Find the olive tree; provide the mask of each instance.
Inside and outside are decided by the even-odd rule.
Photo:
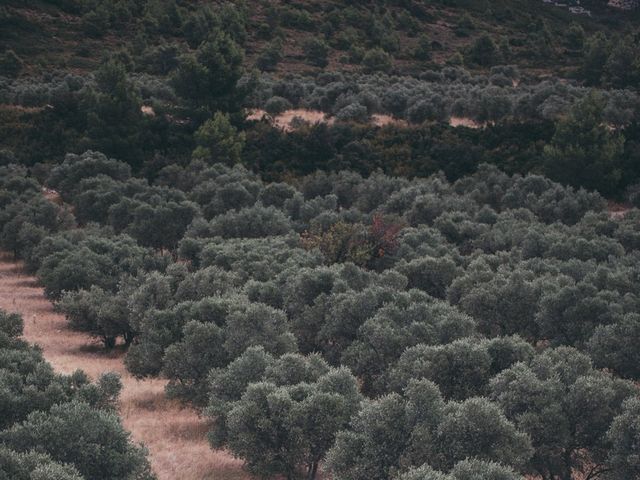
[[[640,461],[638,458],[638,444],[640,440],[640,399],[636,396],[625,401],[619,415],[615,417],[607,434],[607,438],[611,443],[611,447],[605,469],[605,477],[617,480],[636,478],[640,475]]]
[[[131,175],[131,169],[126,163],[110,158],[99,152],[95,151],[87,151],[80,155],[72,154],[66,154],[64,162],[53,168],[47,180],[47,185],[58,191],[65,201],[71,201],[76,193],[81,181],[85,179],[102,175],[106,176],[115,180],[122,181],[127,180]]]
[[[355,340],[343,351],[341,362],[350,367],[363,383],[363,390],[368,394],[385,392],[390,384],[395,384],[394,374],[389,372],[390,367],[397,361],[405,350],[418,344],[444,344],[473,334],[475,325],[472,319],[444,302],[436,301],[421,292],[414,290],[406,293],[398,293],[358,328]]]
[[[130,444],[129,435],[123,428],[118,417],[112,412],[92,408],[86,403],[75,401],[54,405],[49,412],[33,411],[26,420],[0,433],[0,441],[6,446],[19,452],[36,451],[47,454],[55,461],[72,465],[86,478],[110,480],[127,479],[148,480],[154,478],[142,447]]]
[[[71,291],[64,293],[60,301],[57,305],[66,316],[70,326],[74,330],[81,331],[100,338],[108,350],[115,346],[117,337],[121,335],[128,346],[133,340],[134,334],[129,321],[127,299],[120,295],[115,295],[95,285],[88,290]]]
[[[74,466],[55,462],[49,455],[33,452],[20,453],[0,446],[0,474],[1,478],[16,480],[85,480]]]
[[[597,326],[587,345],[588,351],[596,366],[610,369],[624,378],[635,379],[640,378],[640,360],[635,340],[640,334],[640,315],[629,313],[620,318],[613,324]]]
[[[528,464],[529,471],[553,480],[570,480],[574,472],[581,472],[594,478],[603,478],[600,474],[606,462],[609,450],[608,432],[615,417],[621,413],[623,400],[635,394],[635,387],[630,383],[593,369],[589,357],[569,347],[560,347],[546,351],[528,362],[520,362],[497,375],[491,382],[491,396],[503,409],[508,418],[523,431],[530,435],[534,449],[534,454]]]
[[[518,467],[524,464],[532,453],[528,436],[518,431],[513,424],[506,419],[498,406],[484,398],[473,398],[461,403],[444,401],[436,385],[426,380],[413,380],[405,391],[404,396],[395,393],[364,403],[350,429],[339,433],[335,443],[328,455],[329,468],[337,479],[385,479],[393,476],[403,467],[419,466],[427,463],[430,467],[447,472],[459,462],[468,458],[476,458]]]
[[[428,345],[420,344],[405,350],[388,374],[389,386],[397,390],[404,388],[414,379],[423,378],[433,381],[438,385],[446,398],[462,400],[475,395],[484,395],[487,391],[490,379],[502,370],[520,361],[528,361],[533,355],[533,348],[518,337],[506,337],[487,340],[469,337],[441,345]]]
[[[346,427],[359,406],[360,398],[356,380],[347,369],[331,369],[318,357],[305,357],[290,354],[276,359],[260,349],[251,348],[225,369],[214,370],[211,375],[212,394],[209,414],[214,416],[224,427],[217,426],[211,437],[214,444],[227,446],[233,453],[246,461],[249,470],[258,474],[271,476],[277,474],[294,479],[303,467],[308,479],[315,479],[319,464],[333,443],[336,433]]]
[[[495,462],[487,462],[475,459],[470,460],[465,460],[456,464],[450,472],[446,474],[434,469],[427,464],[417,467],[412,468],[405,472],[396,476],[394,480],[501,480],[524,480],[523,476],[515,472],[513,469]]]

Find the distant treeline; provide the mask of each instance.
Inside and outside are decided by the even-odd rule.
[[[136,172],[142,172],[151,179],[167,164],[186,165],[204,141],[215,160],[231,164],[238,161],[271,179],[308,174],[318,169],[331,171],[350,169],[366,175],[378,169],[394,175],[426,176],[441,170],[452,180],[473,172],[481,162],[492,163],[511,173],[537,172],[566,184],[598,190],[608,196],[621,199],[640,177],[640,138],[638,96],[632,91],[593,90],[552,82],[527,86],[495,85],[495,76],[504,76],[498,69],[493,77],[471,77],[462,69],[445,70],[429,81],[381,76],[348,77],[329,73],[311,82],[301,79],[271,81],[266,78],[259,88],[249,88],[249,77],[236,77],[242,87],[209,98],[207,103],[182,100],[171,85],[149,77],[128,75],[121,63],[108,62],[92,77],[58,76],[30,86],[8,81],[2,91],[7,101],[39,108],[3,108],[4,162],[19,162],[46,170],[46,164],[63,157],[66,152],[81,152],[91,147],[128,162]],[[238,102],[250,105],[265,98],[267,109],[274,100],[273,93],[284,95],[276,114],[288,105],[315,107],[337,113],[335,125],[306,125],[301,121],[293,132],[284,132],[264,122],[247,122]],[[368,115],[383,111],[414,120],[410,126],[395,123],[381,128],[369,124]],[[449,127],[446,120],[454,114],[467,115],[479,122],[490,122],[479,129]],[[227,116],[213,112],[230,102],[236,105]],[[360,114],[346,115],[345,110]]]

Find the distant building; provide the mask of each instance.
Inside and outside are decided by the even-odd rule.
[[[640,5],[640,0],[609,0],[608,5],[611,7],[617,8],[625,10],[632,10],[637,9]]]

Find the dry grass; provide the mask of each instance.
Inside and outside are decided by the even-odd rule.
[[[289,132],[294,130],[293,122],[294,118],[299,118],[311,124],[325,123],[329,124],[333,124],[336,119],[320,111],[300,109],[288,110],[274,117],[270,117],[264,110],[258,109],[253,109],[248,112],[247,120],[259,120],[266,118],[270,120],[272,125],[285,131]],[[408,122],[404,120],[395,118],[393,116],[384,114],[373,114],[371,117],[371,123],[376,126],[381,127],[388,125],[395,125],[403,127],[408,127]],[[485,128],[486,124],[477,122],[475,120],[465,117],[459,117],[451,116],[448,122],[451,127],[463,127],[475,129]]]
[[[207,422],[193,410],[164,398],[164,381],[159,379],[137,380],[125,371],[122,361],[123,352],[118,350],[107,354],[98,343],[83,334],[68,330],[63,316],[55,312],[51,303],[44,297],[42,289],[35,278],[24,274],[21,263],[13,261],[7,254],[0,254],[0,309],[22,313],[25,323],[24,337],[30,342],[40,345],[46,358],[58,372],[69,373],[81,368],[94,379],[103,372],[114,371],[122,374],[123,388],[120,400],[120,411],[124,425],[132,434],[134,440],[145,444],[149,450],[151,463],[160,480],[227,480],[243,479],[249,477],[242,469],[242,463],[224,451],[211,451],[206,439]]]
[[[264,110],[258,109],[253,109],[248,112],[247,120],[260,120],[263,118],[268,118],[274,126],[285,131],[290,131],[294,130],[293,119],[298,118],[310,124],[326,123],[330,125],[334,123],[335,118],[316,110],[296,109],[288,110],[274,117],[270,117]],[[395,118],[389,115],[383,114],[373,114],[371,117],[371,123],[376,126],[380,127],[392,124],[403,126],[409,126],[405,120]]]
[[[376,126],[382,127],[388,125],[396,125],[406,127],[409,125],[405,120],[394,118],[393,116],[384,114],[373,114],[371,117],[371,122]]]
[[[296,117],[310,124],[324,123],[331,124],[334,122],[334,118],[330,117],[326,114],[320,111],[315,110],[297,109],[286,110],[286,111],[276,116],[272,117],[269,116],[266,111],[259,109],[253,109],[248,112],[247,120],[260,120],[263,118],[269,118],[273,126],[288,132],[294,130],[293,121]]]
[[[618,203],[612,200],[607,200],[607,208],[610,218],[617,219],[621,219],[631,210],[631,206],[626,204]]]
[[[449,120],[449,125],[453,127],[463,127],[475,129],[484,128],[482,127],[486,126],[470,118],[464,117],[458,117],[452,116]]]

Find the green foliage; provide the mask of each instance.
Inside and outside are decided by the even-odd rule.
[[[624,138],[620,133],[613,131],[603,124],[603,113],[604,105],[602,97],[593,94],[575,105],[568,117],[558,122],[554,136],[550,144],[545,149],[544,171],[549,177],[557,181],[574,186],[582,186],[589,189],[596,189],[606,194],[613,192],[622,175],[620,160],[623,150]]]
[[[607,39],[601,32],[588,39],[584,49],[584,59],[582,67],[582,74],[587,82],[591,84],[598,84],[602,76],[604,67],[606,63],[609,49]]]
[[[617,39],[616,46],[612,49],[605,65],[605,82],[614,88],[622,88],[640,85],[640,47],[638,47],[637,42],[631,35]]]
[[[554,478],[571,478],[571,471],[584,472],[603,466],[607,460],[608,448],[607,433],[614,419],[621,411],[622,402],[634,393],[635,388],[630,383],[617,379],[592,368],[589,358],[573,349],[563,347],[546,351],[526,364],[519,363],[504,371],[491,381],[492,396],[503,408],[506,414],[517,426],[530,435],[535,452],[529,464],[531,471]]]
[[[123,181],[128,179],[131,175],[131,170],[129,166],[124,163],[114,159],[109,158],[100,152],[88,151],[80,155],[70,154],[65,156],[64,162],[54,167],[51,172],[47,181],[47,185],[56,190],[62,197],[66,201],[71,201],[77,192],[82,180],[100,175],[106,176],[118,181]]]
[[[1,82],[0,247],[24,259],[74,329],[101,339],[111,349],[121,337],[128,348],[125,365],[135,377],[163,376],[167,395],[203,408],[212,421],[211,443],[243,459],[249,471],[259,477],[316,478],[320,463],[335,480],[513,480],[532,475],[558,480],[578,475],[597,480],[637,477],[637,365],[639,212],[609,214],[603,194],[615,198],[629,185],[629,200],[635,204],[639,154],[638,35],[617,15],[578,17],[541,5],[453,1],[328,4],[218,2],[49,0],[46,13],[56,34],[51,43],[38,38],[39,9],[0,8],[5,53],[0,59],[5,77]],[[143,450],[131,444],[114,413],[121,381],[111,373],[93,383],[82,373],[56,375],[39,352],[19,339],[23,319],[0,311],[0,477],[40,479],[151,478]],[[311,125],[297,119],[286,130],[265,121],[243,121],[245,109],[263,109],[273,116],[290,109],[321,110],[332,121]],[[321,71],[314,78],[297,74],[300,60],[326,70],[338,49],[345,71]],[[244,45],[260,70],[275,71],[284,60],[291,75],[258,75],[245,73]],[[87,41],[67,56],[66,24],[83,31]],[[372,125],[374,113],[394,116],[387,126]],[[29,48],[14,46],[16,29]],[[38,179],[46,178],[53,191],[43,191]],[[450,126],[461,118],[474,129]]]
[[[353,422],[353,431],[346,431],[338,434],[335,444],[329,452],[327,460],[329,468],[334,472],[335,478],[370,479],[381,479],[388,478],[402,453],[410,435],[410,426],[407,421],[404,406],[401,398],[396,395],[383,397],[375,401],[365,403]],[[441,399],[436,397],[431,404],[422,404],[422,409],[430,413],[438,415],[441,408]],[[429,409],[436,410],[431,413]]]
[[[284,313],[266,305],[258,304],[250,304],[245,311],[234,312],[229,315],[226,326],[227,333],[224,345],[225,349],[232,358],[238,356],[249,347],[261,344],[269,353],[280,354],[295,350],[295,339],[288,329],[288,320]]]
[[[210,369],[225,366],[228,362],[229,355],[223,347],[224,339],[224,332],[222,328],[214,323],[203,323],[196,321],[192,321],[183,326],[183,337],[181,341],[170,346],[166,349],[163,360],[163,373],[170,381],[166,389],[169,396],[191,401],[197,405],[206,404],[206,379]]]
[[[45,362],[39,349],[17,339],[22,333],[22,317],[0,311],[0,405],[0,478],[22,480],[81,480],[87,478],[153,480],[144,448],[133,445],[115,413],[117,398],[122,386],[118,374],[103,374],[95,384],[81,371],[76,371],[70,376],[55,374],[49,364]]]
[[[533,357],[533,349],[520,339],[516,338],[499,338],[481,341],[471,338],[462,339],[441,345],[429,346],[420,344],[404,351],[389,376],[389,384],[399,390],[406,387],[412,379],[425,378],[437,384],[445,397],[458,400],[486,394],[489,381],[494,375],[520,361],[527,361]]]
[[[210,236],[220,236],[224,238],[255,238],[284,235],[289,232],[291,228],[290,221],[281,211],[273,207],[262,207],[256,204],[256,206],[245,208],[235,212],[229,212],[214,218],[209,225]]]
[[[392,57],[382,49],[376,48],[366,52],[362,60],[362,64],[366,73],[375,72],[383,72],[388,73],[392,67]]]
[[[22,335],[23,329],[23,321],[21,316],[16,313],[10,313],[0,310],[0,331],[3,335],[2,342],[7,343],[12,339],[14,339]]]
[[[615,38],[609,38],[602,32],[597,32],[584,42],[583,57],[580,73],[588,85],[607,85],[614,88],[636,88],[640,79],[640,64],[638,60],[638,50],[637,39],[632,35],[621,35]]]
[[[488,35],[485,34],[479,37],[478,37],[465,55],[465,60],[467,63],[474,64],[485,67],[489,67],[496,64],[499,60],[499,51],[493,39]]]
[[[173,71],[178,65],[179,48],[177,44],[173,43],[163,43],[155,47],[146,48],[141,56],[141,58],[137,60],[138,68],[150,74],[165,75]]]
[[[152,0],[146,3],[144,10],[144,20],[147,30],[159,32],[165,34],[175,34],[179,32],[182,25],[182,16],[178,6],[174,0]]]
[[[0,447],[0,474],[3,478],[15,480],[83,480],[83,478],[75,467],[55,462],[48,455],[34,452],[20,453],[8,449],[4,447]]]
[[[108,6],[98,4],[95,8],[86,12],[82,17],[82,27],[84,32],[90,37],[99,38],[103,37],[111,26],[110,14],[108,10]]]
[[[315,27],[313,19],[309,12],[303,9],[283,7],[278,10],[277,15],[281,24],[284,26],[296,28],[308,31],[313,31]]]
[[[569,48],[577,50],[582,50],[584,46],[586,38],[585,32],[581,25],[574,22],[569,27],[566,33],[566,38]]]
[[[265,106],[265,110],[268,114],[276,116],[282,113],[287,110],[291,109],[292,106],[290,102],[284,98],[275,96],[268,100]]]
[[[199,45],[195,53],[183,56],[177,69],[172,77],[172,83],[176,92],[180,96],[194,108],[204,108],[206,114],[211,115],[217,111],[237,111],[241,93],[236,89],[236,85],[243,72],[243,52],[231,36],[223,32],[218,32]]]
[[[23,62],[13,50],[9,50],[0,55],[0,69],[3,73],[5,75],[12,77],[17,77],[23,69]]]
[[[328,463],[336,478],[387,478],[397,472],[401,464],[406,467],[421,465],[428,461],[433,468],[448,470],[462,460],[474,457],[481,460],[495,461],[508,465],[520,465],[530,457],[531,449],[528,437],[518,431],[504,416],[498,406],[485,399],[476,398],[460,403],[445,403],[435,385],[427,381],[413,381],[406,391],[404,398],[396,394],[390,395],[365,403],[352,424],[352,429],[340,433],[328,456]]]
[[[399,358],[401,363],[412,347],[421,344],[447,344],[457,339],[473,334],[475,326],[473,320],[443,302],[437,302],[425,295],[415,291],[405,294],[397,294],[358,328],[355,340],[344,351],[340,361],[349,366],[363,382],[363,391],[369,394],[385,392],[392,386],[402,384],[400,366],[393,370],[391,368]]]
[[[49,455],[57,461],[74,465],[85,478],[102,479],[149,479],[153,478],[142,448],[131,445],[127,434],[123,429],[117,416],[113,413],[94,409],[82,402],[71,402],[54,405],[48,413],[37,411],[30,414],[25,421],[0,433],[0,441],[5,445],[19,452],[38,451]]]
[[[110,60],[103,64],[96,74],[96,89],[89,93],[86,100],[89,112],[87,118],[88,134],[96,149],[124,160],[136,167],[140,167],[141,155],[141,131],[144,127],[144,117],[141,110],[141,101],[133,85],[127,75],[124,65],[118,61]]]
[[[474,317],[479,322],[478,327],[484,333],[490,335],[500,335],[518,333],[529,338],[538,338],[538,331],[535,321],[535,312],[540,296],[540,287],[535,283],[529,280],[520,272],[515,272],[510,276],[493,275],[484,282],[476,284],[459,299],[461,309]],[[460,279],[459,284],[466,280]]]
[[[226,427],[224,441],[218,432],[218,442],[227,446],[235,454],[245,459],[250,471],[264,475],[282,474],[292,479],[303,465],[310,479],[315,478],[319,463],[332,444],[337,432],[346,427],[359,406],[360,398],[355,378],[345,369],[328,370],[325,363],[319,372],[316,365],[320,360],[312,357],[307,358],[296,355],[286,355],[277,360],[263,354],[261,350],[248,350],[245,354],[229,366],[229,372],[219,371],[212,375],[212,401],[210,410]],[[246,374],[236,378],[247,367],[254,369],[248,384]],[[222,398],[226,400],[226,406],[221,408],[217,401]],[[249,362],[257,356],[258,363]]]
[[[28,177],[26,169],[13,164],[0,168],[1,179],[0,184],[0,204],[2,208],[0,215],[0,245],[6,250],[12,252],[15,256],[25,259],[28,267],[32,268],[32,258],[35,254],[38,245],[46,236],[71,227],[74,223],[73,217],[68,210],[42,197],[38,183],[32,178]]]
[[[135,198],[129,201],[122,201],[111,208],[109,212],[110,222],[118,232],[123,231],[137,240],[140,245],[158,250],[163,249],[174,250],[185,233],[192,221],[199,216],[199,208],[195,203],[180,199],[163,199],[153,196],[147,202]]]
[[[623,404],[621,413],[615,417],[607,434],[608,440],[613,444],[608,459],[607,464],[611,471],[608,478],[617,479],[633,478],[638,476],[640,472],[640,463],[638,462],[637,449],[638,440],[640,433],[640,401],[636,396],[625,401]]]
[[[205,409],[215,422],[210,440],[240,456],[254,475],[314,477],[325,458],[334,478],[396,478],[404,474],[449,479],[495,478],[501,480],[534,474],[559,479],[593,465],[599,470],[633,472],[626,433],[615,433],[619,447],[614,455],[613,425],[635,388],[612,374],[637,380],[633,346],[638,298],[635,263],[640,241],[636,210],[620,218],[610,217],[601,195],[557,184],[539,175],[510,175],[484,164],[473,175],[458,178],[486,154],[478,149],[509,139],[500,156],[538,127],[529,155],[534,156],[553,135],[552,123],[454,130],[440,125],[375,127],[350,124],[321,125],[284,133],[255,121],[240,158],[255,155],[258,169],[273,148],[272,172],[287,170],[286,152],[298,159],[300,172],[328,161],[328,170],[360,162],[363,172],[318,173],[271,184],[245,167],[170,156],[149,168],[149,179],[131,178],[130,166],[91,151],[52,167],[49,182],[73,208],[83,228],[75,228],[64,207],[43,199],[40,186],[23,167],[0,166],[0,223],[4,245],[18,245],[47,290],[74,327],[102,339],[108,348],[121,336],[129,347],[125,363],[136,377],[161,375],[168,380],[166,394]],[[21,351],[2,355],[0,386],[9,392],[3,434],[32,421],[34,410],[48,415],[53,405],[89,403],[90,408],[112,413],[120,381],[111,375],[92,385],[84,375],[56,376],[37,352]],[[411,105],[410,84],[399,82],[395,92],[386,89],[386,77],[356,96],[350,78],[326,71],[316,80],[325,92],[312,100],[340,112],[389,108],[418,120],[448,115],[443,92]],[[200,149],[219,149],[241,136],[239,124],[220,112],[199,131]],[[497,67],[481,80],[466,79],[464,70],[452,69],[436,74],[464,87],[487,81],[497,96],[520,75],[513,67]],[[308,83],[269,83],[274,98],[295,104],[306,98]],[[474,103],[477,118],[501,118],[496,110],[514,108],[509,99]],[[18,319],[0,316],[9,333],[0,336],[0,345],[22,350]],[[623,99],[613,96],[599,107],[600,118]],[[559,346],[570,345],[588,352],[596,366],[614,373],[593,370],[588,356]],[[396,175],[368,174],[372,165],[383,165]],[[403,162],[414,155],[412,177],[404,177]],[[54,462],[69,463],[69,452],[50,453]],[[446,174],[420,176],[443,164]],[[43,416],[37,432],[50,431]],[[526,108],[541,107],[539,97]]]
[[[476,26],[473,20],[468,13],[466,13],[460,17],[457,22],[455,31],[456,35],[464,37],[469,35],[471,31],[475,30]]]
[[[256,60],[256,66],[263,71],[272,71],[276,70],[278,63],[282,60],[283,56],[282,52],[283,46],[282,42],[278,40],[275,40],[267,45]]]
[[[432,49],[431,41],[429,37],[423,34],[418,38],[418,42],[416,47],[413,53],[413,55],[417,60],[426,61],[431,59]]]
[[[440,468],[450,468],[458,461],[469,458],[475,458],[487,461],[496,461],[503,464],[519,467],[529,458],[532,452],[529,436],[517,430],[515,426],[506,419],[499,406],[485,399],[471,398],[459,404],[454,404],[449,412],[445,416],[437,430],[439,455],[433,463]]]
[[[240,161],[242,151],[245,141],[245,133],[238,133],[236,128],[230,123],[228,115],[220,112],[216,112],[212,119],[208,120],[196,131],[194,136],[197,146],[191,157],[196,160],[202,160],[208,163],[221,163],[232,165]]]
[[[305,41],[302,45],[302,49],[307,60],[310,64],[319,67],[326,67],[328,63],[327,59],[329,48],[325,41],[317,37],[313,37]]]
[[[111,238],[105,238],[97,232],[71,241],[63,236],[50,238],[41,244],[37,252],[43,256],[38,275],[44,286],[46,295],[53,299],[59,299],[64,291],[71,291],[89,288],[94,285],[104,289],[113,291],[116,287],[121,276],[134,273],[143,267],[148,252],[137,244],[132,238],[124,235]]]
[[[518,474],[512,469],[495,462],[487,462],[475,459],[473,460],[465,460],[456,464],[449,474],[445,474],[435,470],[426,464],[419,467],[411,468],[408,471],[394,477],[398,480],[500,480],[521,480],[525,478]]]
[[[635,342],[640,326],[640,315],[629,313],[612,324],[598,326],[589,341],[588,349],[594,362],[598,367],[609,368],[622,377],[633,379],[640,378],[640,373],[636,359],[638,351],[635,347]]]
[[[461,272],[453,260],[449,257],[436,258],[430,257],[421,257],[423,258],[413,260],[405,265],[399,266],[399,271],[407,276],[409,288],[417,288],[435,297],[444,298],[448,287]]]
[[[196,9],[184,19],[183,27],[183,31],[188,43],[191,48],[197,48],[202,42],[206,41],[211,33],[216,34],[219,32],[221,25],[214,9],[209,6]]]
[[[487,480],[522,480],[522,476],[518,474],[510,468],[495,462],[486,462],[474,459],[472,460],[465,460],[455,465],[451,472],[455,480],[473,480],[481,478]]]
[[[57,306],[66,316],[72,329],[84,332],[101,339],[107,349],[114,348],[117,336],[122,336],[128,345],[133,339],[133,333],[128,321],[128,312],[126,298],[114,295],[94,285],[88,290],[71,291],[64,294]]]
[[[5,220],[0,233],[0,241],[4,248],[28,260],[34,255],[38,245],[48,234],[52,234],[69,227],[73,225],[73,218],[67,211],[39,196],[33,196],[29,198],[18,198],[5,208],[4,214]]]
[[[83,225],[93,222],[104,224],[109,223],[111,207],[121,202],[124,197],[132,197],[145,191],[146,184],[138,179],[128,179],[122,182],[101,173],[97,175],[81,179],[78,184],[73,186],[75,191],[70,201],[73,206],[75,216],[78,222]]]
[[[441,472],[435,470],[427,465],[422,465],[422,466],[410,469],[406,472],[395,476],[395,480],[452,480],[453,477],[451,475],[447,475]]]

